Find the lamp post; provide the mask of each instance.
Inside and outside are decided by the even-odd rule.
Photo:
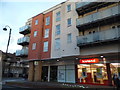
[[[10,31],[9,32],[9,36],[7,46],[6,53],[7,55],[9,45],[11,34],[12,29],[7,25],[6,24],[5,28],[2,29],[5,31],[7,31],[7,27],[9,27]]]
[[[6,55],[5,59],[7,60],[7,57],[9,56],[7,56],[9,44],[10,43],[11,33],[12,29],[7,25],[2,29],[5,31],[7,31],[7,27],[10,29],[9,34],[8,43],[7,44]],[[8,70],[8,76],[10,72],[10,65],[9,63]],[[4,75],[4,70],[3,73]]]

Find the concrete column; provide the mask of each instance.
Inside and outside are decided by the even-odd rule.
[[[107,74],[108,78],[108,82],[111,87],[112,85],[112,79],[110,67],[110,63],[106,63]]]
[[[50,82],[50,64],[48,67],[48,82]]]
[[[30,81],[34,81],[34,62],[29,62],[29,66],[28,79]]]
[[[42,62],[41,61],[37,61],[37,64],[35,66],[35,74],[34,81],[41,81],[42,79]]]

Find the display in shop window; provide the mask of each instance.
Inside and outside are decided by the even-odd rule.
[[[86,68],[82,68],[82,75],[83,77],[87,77],[87,75]]]
[[[102,75],[102,68],[97,68],[97,78],[103,78]]]

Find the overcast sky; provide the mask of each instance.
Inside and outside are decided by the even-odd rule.
[[[16,0],[18,2],[15,2],[15,0],[4,0],[0,0],[0,50],[4,51],[5,52],[7,47],[7,43],[9,34],[9,27],[8,29],[7,27],[8,31],[3,31],[3,27],[4,29],[5,25],[9,25],[12,29],[12,33],[10,43],[8,52],[13,53],[18,49],[21,49],[22,47],[18,45],[17,44],[18,37],[19,38],[23,36],[20,34],[19,33],[19,28],[25,25],[25,23],[27,20],[28,19],[48,9],[64,1],[67,1],[65,0],[27,0],[29,1],[25,0]]]

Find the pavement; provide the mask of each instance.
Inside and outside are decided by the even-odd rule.
[[[111,86],[96,85],[81,84],[73,84],[65,83],[51,82],[31,82],[22,78],[4,78],[2,82],[3,82],[3,89],[6,84],[8,87],[9,88],[10,87],[25,88],[95,88],[93,89],[98,88],[109,88],[110,90],[117,89],[115,87]]]

